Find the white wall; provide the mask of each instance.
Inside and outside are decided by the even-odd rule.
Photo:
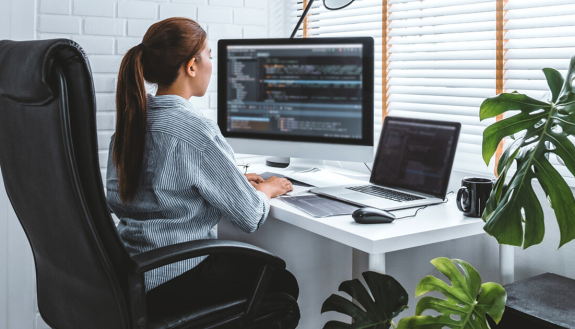
[[[0,8],[2,9],[0,12],[0,39],[25,40],[34,38],[34,33],[36,28],[35,19],[35,0],[0,0]]]
[[[10,204],[3,185],[3,180],[0,174],[0,291],[0,329],[36,328],[37,315],[36,296],[35,273],[34,262],[30,246],[23,230]]]

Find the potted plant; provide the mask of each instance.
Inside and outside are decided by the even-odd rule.
[[[396,329],[439,328],[489,328],[486,317],[486,313],[498,324],[504,312],[506,300],[506,292],[502,286],[494,282],[482,283],[480,275],[471,265],[464,261],[456,259],[450,259],[442,257],[430,262],[451,281],[451,285],[430,275],[423,278],[419,283],[416,289],[416,297],[434,291],[441,292],[447,299],[425,296],[417,302],[415,316],[404,318],[396,325],[392,319],[407,308],[408,295],[404,288],[391,276],[368,271],[362,274],[371,292],[371,296],[358,279],[345,281],[340,285],[339,290],[345,292],[356,300],[365,310],[343,297],[333,294],[323,303],[321,312],[334,311],[346,314],[352,317],[353,321],[351,325],[336,321],[330,321],[325,324],[324,329],[356,328],[387,329],[391,326]],[[438,312],[440,316],[422,315],[427,310],[432,310]],[[456,264],[460,268],[462,272],[457,269]]]

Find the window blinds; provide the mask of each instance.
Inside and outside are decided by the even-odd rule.
[[[492,0],[445,0],[405,1],[391,0],[388,35],[389,39],[389,104],[388,111],[392,115],[461,122],[462,128],[454,168],[468,171],[488,174],[493,172],[493,162],[489,169],[482,160],[481,147],[483,130],[495,120],[479,121],[479,108],[483,100],[496,94],[496,2]]]
[[[379,138],[384,107],[390,115],[462,122],[462,130],[454,168],[484,173],[493,172],[485,166],[481,158],[481,144],[483,129],[493,121],[479,122],[478,109],[483,99],[495,95],[495,0],[422,0],[413,1],[387,0],[388,21],[387,28],[387,62],[383,64],[382,39],[382,13],[384,0],[356,0],[353,4],[343,10],[332,12],[322,7],[320,0],[308,18],[308,36],[373,36],[376,44],[376,55],[375,136]],[[294,1],[294,13],[302,13],[303,2]],[[382,94],[384,78],[387,82],[387,95]],[[381,103],[386,95],[387,104]],[[293,21],[298,18],[294,14]]]

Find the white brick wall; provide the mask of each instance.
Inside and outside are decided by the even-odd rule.
[[[217,6],[240,7],[243,7],[244,3],[244,1],[238,0],[210,0],[209,3],[210,5]],[[264,2],[265,4],[265,1],[261,1]]]
[[[267,17],[267,13],[265,9],[240,8],[234,10],[234,21],[233,19],[234,24],[243,25],[257,25],[264,26],[268,25],[268,21],[260,19],[253,19],[260,17]]]
[[[80,17],[73,16],[55,15],[40,15],[39,22],[39,32],[64,33],[71,33],[78,34],[80,33],[81,21],[82,21]]]
[[[78,0],[73,0],[73,14],[76,15],[95,16],[114,17],[115,14],[116,2],[111,0],[100,0],[96,1]]]
[[[228,7],[203,6],[198,8],[198,17],[202,18],[199,20],[209,23],[232,23],[233,19],[233,9]]]
[[[123,2],[118,2],[118,17],[132,18],[151,19],[156,19],[157,17],[158,6],[156,3],[144,1],[127,1]]]
[[[80,44],[85,51],[90,54],[107,54],[111,55],[114,54],[114,45],[115,41],[113,37],[103,36],[76,35],[71,38],[75,41]]]
[[[115,90],[115,78],[117,78],[113,75],[106,76],[104,75],[98,75],[93,77],[95,89],[96,93],[107,93],[114,92]]]
[[[139,44],[142,40],[142,38],[138,37],[123,37],[121,38],[117,38],[117,46],[116,50],[118,55],[123,55],[131,48]]]
[[[89,17],[84,17],[84,34],[97,35],[124,36],[126,29],[126,19],[111,18]]]
[[[150,26],[156,22],[158,21],[156,20],[132,19],[128,20],[128,26],[127,35],[133,37],[143,37]]]
[[[71,9],[71,0],[45,0],[40,3],[40,13],[59,14],[69,14]]]
[[[170,2],[179,3],[184,3],[198,5],[206,5],[208,4],[208,0],[173,0]],[[240,1],[242,0],[237,0]]]
[[[197,20],[197,16],[196,14],[197,10],[197,6],[190,5],[184,4],[161,4],[160,7],[160,14],[159,18],[161,20],[172,17],[185,17]]]

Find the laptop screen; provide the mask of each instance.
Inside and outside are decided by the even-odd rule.
[[[441,198],[445,197],[450,176],[461,125],[460,123],[423,120],[395,117],[386,117],[373,168],[370,182],[379,185],[432,195]]]

